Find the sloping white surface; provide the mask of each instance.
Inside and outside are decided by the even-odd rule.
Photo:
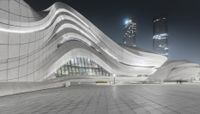
[[[193,63],[186,61],[168,61],[153,74],[149,77],[149,80],[155,80],[159,81],[170,80],[186,80],[191,81],[197,79],[199,77],[200,69],[200,65],[198,64]]]

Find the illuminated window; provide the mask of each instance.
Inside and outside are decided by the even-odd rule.
[[[94,75],[99,76],[110,76],[110,73],[108,72],[100,66],[93,61],[87,58],[82,57],[78,57],[74,59],[70,59],[72,60],[66,62],[66,64],[62,66],[62,67],[57,70],[57,75],[55,76],[76,76],[87,75],[91,76],[89,75],[96,76]]]

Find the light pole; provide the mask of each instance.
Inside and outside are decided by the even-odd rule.
[[[115,80],[116,74],[113,74],[113,83],[115,86]]]

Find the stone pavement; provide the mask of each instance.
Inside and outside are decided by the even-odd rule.
[[[111,86],[77,86],[66,88],[51,89],[29,93],[3,97],[0,97],[0,114],[200,114],[200,85],[191,85],[185,84],[181,85],[177,85],[143,85]]]

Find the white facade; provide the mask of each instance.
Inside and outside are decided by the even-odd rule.
[[[198,80],[199,82],[200,69],[200,65],[195,63],[192,63],[187,61],[181,60],[183,61],[169,61],[167,62],[154,73],[154,74],[149,77],[149,80],[156,81],[171,81],[182,80],[193,81]]]
[[[143,74],[145,75],[149,75],[155,72],[168,58],[155,54],[136,50],[129,51],[123,48],[114,42],[84,17],[72,8],[70,6],[60,3],[56,3],[46,10],[42,11],[42,15],[36,12],[22,0],[1,0],[0,3],[0,81],[40,81],[45,79],[52,75],[59,68],[68,61],[76,57],[84,57],[92,60],[112,74],[121,75],[135,76]]]

